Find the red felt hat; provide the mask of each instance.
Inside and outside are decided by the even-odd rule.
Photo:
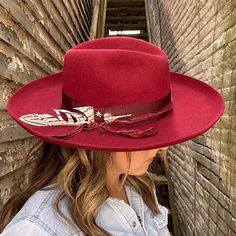
[[[159,148],[174,145],[192,139],[206,131],[215,124],[223,113],[225,105],[223,97],[213,88],[201,81],[185,75],[169,71],[169,65],[167,56],[159,47],[143,40],[130,37],[104,37],[82,43],[66,52],[64,59],[64,67],[62,72],[43,77],[24,86],[14,93],[9,100],[7,107],[9,113],[22,127],[35,136],[47,141],[69,147],[108,151],[133,151]]]

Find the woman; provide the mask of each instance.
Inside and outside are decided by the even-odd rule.
[[[70,235],[77,231],[77,235],[84,235],[83,232],[89,235],[145,235],[145,229],[148,235],[164,235],[168,235],[167,222],[167,209],[162,206],[159,210],[156,200],[152,175],[146,171],[155,156],[158,149],[133,152],[128,152],[126,157],[126,152],[117,152],[111,153],[68,148],[48,143],[44,143],[43,155],[37,161],[37,167],[28,188],[24,192],[20,193],[5,205],[2,215],[6,218],[7,212],[13,214],[21,208],[29,196],[33,194],[21,210],[6,228],[1,235],[22,235],[51,235],[51,231],[55,235]],[[59,200],[63,199],[61,208],[66,209],[65,198],[68,202],[70,214],[66,211],[62,213],[71,220],[67,222],[58,218],[52,209],[53,205],[52,198],[58,194],[57,205]],[[130,188],[125,191],[124,182],[136,188],[137,192]],[[42,191],[41,188],[50,184],[52,190]],[[69,227],[72,217],[78,228]],[[50,199],[47,199],[47,204],[42,206],[42,201],[50,195]],[[148,216],[152,213],[159,216],[153,219]],[[118,213],[111,212],[115,206]],[[133,205],[139,215],[133,211]],[[139,198],[141,206],[136,202]],[[128,222],[129,218],[132,218],[132,222]],[[165,225],[161,220],[165,218]],[[144,202],[140,200],[143,195]],[[147,209],[142,213],[142,208]],[[144,222],[139,222],[142,218]],[[61,223],[62,227],[58,227]]]
[[[43,152],[36,165],[35,171],[30,184],[26,190],[9,200],[1,214],[1,235],[66,235],[129,235],[157,235],[164,236],[169,235],[167,224],[168,209],[159,204],[155,195],[154,176],[146,170],[157,153],[170,146],[194,138],[214,125],[223,113],[224,107],[224,100],[218,92],[206,84],[193,78],[169,71],[167,55],[158,47],[145,41],[129,37],[106,37],[83,43],[67,51],[65,55],[63,72],[41,78],[28,84],[15,93],[8,102],[8,111],[19,124],[35,136],[45,140]]]

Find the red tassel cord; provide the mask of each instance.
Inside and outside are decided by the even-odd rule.
[[[130,129],[130,130],[125,129],[116,131],[116,130],[111,129],[107,123],[105,122],[104,122],[100,124],[96,123],[92,123],[84,124],[76,128],[72,131],[68,133],[61,135],[55,135],[52,137],[66,139],[70,138],[75,135],[85,130],[89,131],[91,130],[98,129],[100,134],[103,134],[104,132],[105,131],[116,134],[126,136],[137,138],[140,137],[152,136],[156,134],[156,132],[153,127],[149,128],[145,130]]]

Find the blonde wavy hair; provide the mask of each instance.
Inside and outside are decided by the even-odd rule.
[[[79,227],[86,235],[91,236],[95,235],[108,236],[112,235],[95,224],[94,218],[98,207],[109,197],[109,193],[105,183],[105,179],[107,168],[111,163],[112,159],[112,152],[109,152],[70,148],[46,142],[45,142],[32,153],[34,154],[41,150],[41,155],[37,158],[34,169],[29,179],[31,180],[24,190],[9,199],[3,208],[0,214],[0,233],[4,228],[21,208],[29,197],[38,190],[47,189],[51,189],[50,185],[59,187],[54,206],[58,213],[66,222],[72,226]],[[144,174],[140,176],[136,176],[128,175],[128,170],[127,173],[120,175],[121,184],[127,183],[134,187],[142,197],[145,203],[151,210],[154,215],[158,214],[159,210],[156,204],[153,188],[155,188],[156,176],[148,171]],[[63,197],[67,197],[68,201],[68,208],[72,218],[73,222],[63,214],[59,207],[59,203]],[[130,167],[131,156],[131,152],[127,152],[127,160]],[[160,152],[162,158],[166,155]],[[30,156],[35,156],[31,154]]]

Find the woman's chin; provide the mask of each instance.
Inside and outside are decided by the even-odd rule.
[[[138,171],[130,174],[128,175],[139,176],[144,175],[147,171],[147,169],[141,171]]]

